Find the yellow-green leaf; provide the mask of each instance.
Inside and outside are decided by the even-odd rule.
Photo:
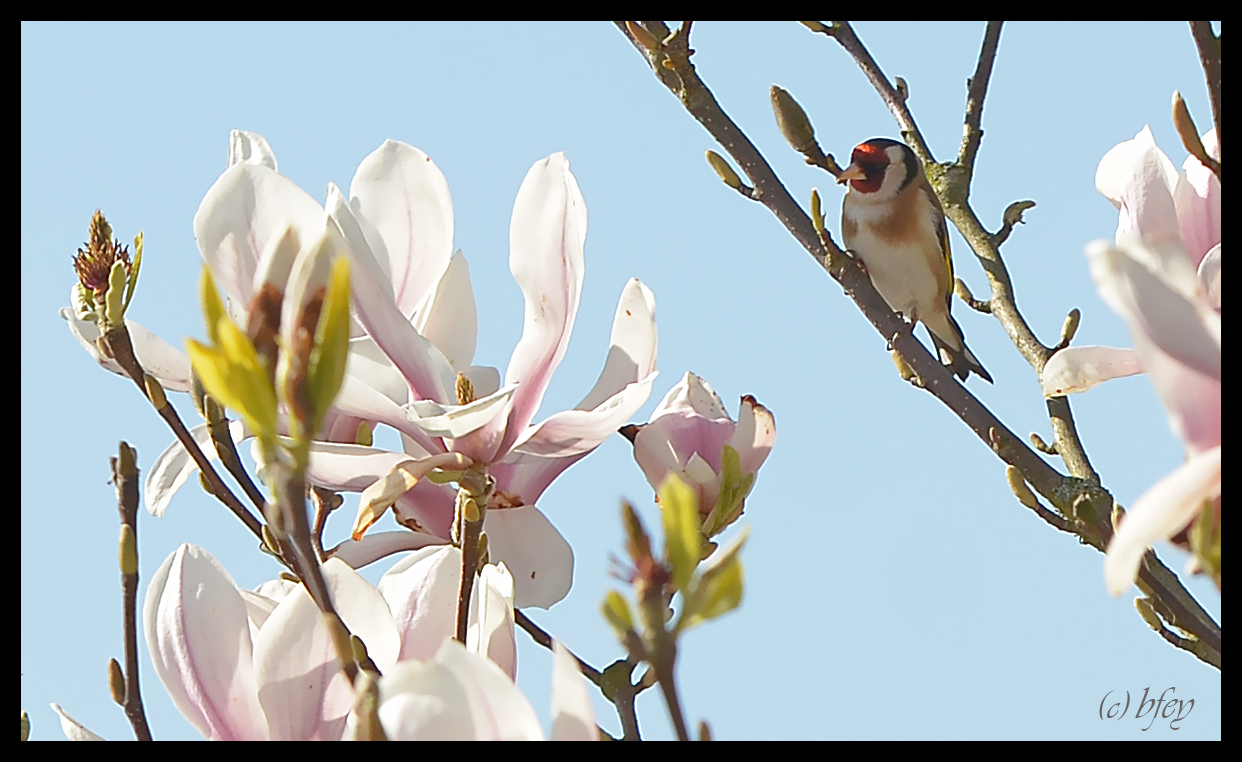
[[[227,318],[227,313],[217,291],[209,268],[204,264],[202,276],[200,280],[200,300],[205,322],[208,339],[214,346],[220,343],[218,328],[220,321]]]
[[[684,592],[700,559],[701,536],[696,493],[675,474],[670,474],[661,486],[658,493],[665,534],[665,556],[670,567],[673,585],[680,591]]]
[[[601,606],[602,613],[606,621],[613,628],[622,644],[626,639],[626,634],[634,629],[633,621],[628,602],[618,591],[610,591],[606,596]]]
[[[338,256],[333,262],[322,313],[318,323],[314,348],[309,361],[308,381],[314,412],[313,428],[317,431],[341,387],[345,372],[349,347],[350,331],[350,313],[349,309],[350,293],[349,260],[344,256]]]

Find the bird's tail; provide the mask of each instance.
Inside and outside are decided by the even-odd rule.
[[[974,373],[989,383],[993,383],[993,379],[967,346],[961,328],[951,315],[946,315],[948,327],[951,331],[952,342],[941,337],[931,325],[927,326],[942,363],[950,368],[964,382],[970,373]],[[943,334],[945,326],[937,326]]]

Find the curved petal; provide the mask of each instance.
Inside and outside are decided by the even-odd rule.
[[[598,741],[597,726],[589,695],[579,668],[578,662],[560,641],[553,641],[553,661],[551,703],[552,726],[549,741]]]
[[[1171,430],[1186,444],[1190,453],[1198,453],[1222,443],[1222,383],[1220,379],[1206,376],[1164,353],[1145,336],[1135,334],[1135,345],[1168,415]]]
[[[400,464],[410,460],[410,455],[357,445],[317,442],[312,442],[306,478],[312,484],[336,491],[360,492],[383,477]]]
[[[1105,155],[1098,166],[1096,177],[1096,188],[1120,210],[1117,234],[1118,240],[1127,235],[1178,234],[1179,224],[1172,194],[1176,186],[1178,174],[1167,156],[1156,146],[1150,128],[1146,126],[1131,140],[1120,143]]]
[[[1219,379],[1221,375],[1221,316],[1207,303],[1194,270],[1176,238],[1149,237],[1144,239],[1127,238],[1116,247],[1097,241],[1087,246],[1087,254],[1091,272],[1101,296],[1130,326],[1132,335],[1144,334],[1166,354],[1210,377]]]
[[[186,355],[140,324],[126,320],[136,357],[143,369],[155,377],[167,389],[184,392],[190,389],[190,364]],[[68,324],[69,328],[82,347],[105,369],[128,378],[126,374],[115,360],[103,356],[95,342],[101,335],[96,323],[78,319],[70,308],[62,308],[58,313]]]
[[[162,564],[149,585],[143,613],[147,643],[155,669],[178,711],[206,737],[217,740],[259,740],[268,738],[267,722],[258,701],[247,608],[232,579],[215,558],[197,546],[183,544]]]
[[[651,420],[653,421],[665,414],[672,413],[691,414],[711,419],[726,419],[731,420],[722,401],[708,382],[695,374],[687,371],[679,383],[669,391],[653,413]]]
[[[1198,264],[1206,253],[1221,242],[1222,221],[1221,202],[1221,184],[1213,172],[1193,156],[1186,159],[1174,193],[1181,237],[1192,264]],[[1219,143],[1213,129],[1203,136],[1202,141],[1209,154],[1215,158],[1220,159]]]
[[[1111,594],[1119,595],[1133,582],[1143,555],[1153,543],[1170,537],[1188,524],[1207,501],[1221,493],[1221,449],[1218,445],[1189,460],[1156,483],[1136,501],[1109,543],[1104,568],[1107,587]]]
[[[481,428],[498,419],[503,421],[504,414],[508,411],[511,399],[519,387],[510,385],[488,396],[460,406],[444,405],[432,400],[414,400],[407,407],[409,421],[428,436],[447,438],[461,438]],[[454,450],[460,451],[477,459],[463,442],[461,446],[454,446]]]
[[[461,577],[461,552],[450,546],[437,546],[414,551],[399,561],[381,578],[378,587],[389,605],[400,639],[399,661],[415,660],[424,661],[433,658],[444,640],[453,636],[456,625],[456,600]]]
[[[472,591],[471,619],[467,635],[467,649],[492,659],[511,680],[516,680],[516,668],[517,650],[515,633],[514,594],[513,578],[503,563],[498,566],[490,563],[484,566]]]
[[[1116,378],[1131,376],[1144,371],[1142,364],[1135,350],[1098,346],[1067,347],[1058,351],[1048,360],[1041,375],[1041,385],[1044,395],[1049,397],[1084,392],[1106,381]]]
[[[657,373],[652,373],[637,383],[631,383],[592,410],[574,410],[558,412],[537,425],[529,428],[514,449],[545,457],[564,457],[589,453],[629,421],[646,402]]]
[[[524,332],[510,359],[504,383],[519,385],[506,423],[493,423],[474,436],[487,442],[486,449],[494,449],[489,460],[501,459],[532,419],[540,405],[549,382],[568,345],[579,304],[584,273],[583,247],[587,229],[586,205],[564,154],[557,153],[535,164],[525,178],[516,199],[510,229],[510,269],[525,298]]]
[[[712,470],[719,473],[723,446],[732,440],[737,425],[728,418],[716,419],[679,411],[665,414],[655,418],[638,432],[634,440],[634,456],[651,484],[658,489],[668,471],[683,469],[693,455],[697,454],[710,464]]]
[[[648,378],[655,372],[658,353],[658,338],[655,320],[655,299],[650,289],[638,279],[632,278],[623,289],[614,318],[611,334],[609,352],[603,369],[595,385],[577,406],[578,410],[591,410],[600,406],[627,386]]]
[[[210,267],[216,282],[230,297],[243,306],[249,304],[260,258],[292,228],[300,247],[312,242],[323,226],[323,207],[290,180],[265,165],[242,162],[227,169],[207,192],[194,218],[194,232],[200,251]]]
[[[415,329],[440,349],[454,369],[467,368],[473,360],[477,338],[477,309],[470,278],[469,269],[464,255],[459,251],[454,254],[436,283],[417,308],[413,320]]]
[[[51,703],[50,707],[59,717],[62,730],[68,741],[105,741],[106,739],[91,731],[65,712],[57,703]]]
[[[1218,243],[1209,250],[1200,263],[1198,271],[1199,280],[1203,286],[1205,295],[1210,306],[1220,313],[1222,304],[1221,279],[1221,244]]]
[[[444,545],[448,540],[433,535],[409,531],[371,532],[359,540],[348,539],[327,552],[330,556],[341,560],[353,568],[357,569],[396,553],[420,549],[434,545]]]
[[[405,409],[385,394],[351,373],[347,371],[344,377],[341,389],[333,403],[335,411],[365,420],[387,424],[413,439],[421,451],[429,454],[445,452],[444,444],[438,439],[427,435],[417,426],[411,423]]]
[[[442,485],[425,479],[419,481],[414,487],[399,498],[393,507],[398,523],[410,529],[443,538],[450,538],[455,508],[455,492],[450,485]]]
[[[161,518],[173,497],[198,467],[180,441],[174,441],[156,460],[148,472],[144,486],[144,498],[147,509],[154,516]],[[190,429],[190,433],[204,454],[212,461],[218,460],[219,456],[211,440],[208,425],[204,423]],[[237,420],[229,422],[230,435],[235,443],[240,443],[253,435],[243,421]]]
[[[431,342],[419,334],[397,306],[392,287],[371,249],[359,222],[338,188],[329,183],[326,204],[328,213],[347,242],[351,260],[351,307],[359,321],[376,344],[401,372],[418,399],[449,400],[448,391],[454,388],[455,375],[446,358]]]
[[[266,139],[257,133],[240,130],[230,130],[228,164],[229,168],[240,163],[246,163],[267,167],[274,171],[279,170],[274,153]]]
[[[774,445],[776,437],[776,429],[774,415],[751,395],[744,395],[741,400],[737,425],[729,444],[739,453],[740,469],[743,474],[755,473],[765,461]]]
[[[503,561],[514,578],[514,605],[519,608],[533,606],[547,609],[566,596],[572,584],[573,572],[573,553],[571,547],[546,517],[535,506],[522,506],[517,508],[488,510],[484,523],[484,531],[488,534],[490,556],[495,562]]]
[[[336,650],[321,613],[303,587],[298,586],[276,607],[263,626],[255,643],[255,669],[259,683],[258,696],[270,723],[272,738],[280,740],[339,740],[354,699],[353,689],[345,677]],[[341,561],[330,558],[322,567],[324,579],[338,613],[351,632],[363,641],[372,660],[383,670],[395,663],[398,646],[398,638],[385,602],[377,590]]]
[[[454,224],[451,196],[444,175],[425,153],[405,143],[387,140],[361,162],[350,186],[350,207],[362,225],[371,249],[393,288],[397,307],[408,318],[446,268],[451,254]]]
[[[545,490],[560,474],[590,453],[585,452],[563,457],[549,457],[532,454],[519,447],[510,452],[502,462],[491,466],[488,471],[497,481],[497,489],[513,496],[517,496],[521,505],[535,505]]]

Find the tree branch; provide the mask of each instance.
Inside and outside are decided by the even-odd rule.
[[[120,559],[122,578],[123,631],[125,656],[124,687],[120,702],[138,741],[153,741],[140,693],[137,608],[137,600],[139,588],[137,542],[137,517],[139,501],[139,471],[137,467],[135,451],[125,442],[120,442],[118,457],[110,458],[113,483],[116,489],[121,526]]]
[[[1221,39],[1213,32],[1210,21],[1190,21],[1191,34],[1195,41],[1207,83],[1218,145],[1221,141],[1221,70],[1222,52]]]

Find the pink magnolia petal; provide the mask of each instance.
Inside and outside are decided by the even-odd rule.
[[[510,495],[517,496],[523,505],[534,505],[550,484],[564,471],[589,453],[585,452],[563,457],[551,457],[535,455],[519,447],[511,451],[501,463],[493,464],[489,470],[492,476],[496,478],[498,489]]]
[[[1144,334],[1165,353],[1209,376],[1219,379],[1221,371],[1221,317],[1207,302],[1194,271],[1177,239],[1157,236],[1143,239],[1126,238],[1116,247],[1100,241],[1088,245],[1087,252],[1091,272],[1101,296],[1130,326],[1132,335]]]
[[[477,740],[468,693],[449,668],[437,661],[402,661],[379,679],[380,703],[377,714],[388,739],[394,741],[454,741]]]
[[[254,132],[239,130],[230,130],[228,166],[232,168],[235,164],[244,163],[267,167],[274,171],[279,170],[274,152],[264,137]]]
[[[328,212],[347,242],[352,264],[350,274],[352,298],[351,305],[355,315],[375,343],[403,374],[417,398],[446,401],[455,381],[455,375],[449,363],[435,346],[417,332],[397,306],[391,284],[377,261],[355,216],[338,188],[329,184],[326,204]]]
[[[106,741],[103,737],[91,731],[73,718],[56,703],[50,703],[51,709],[58,715],[62,730],[68,741]]]
[[[1177,182],[1178,174],[1167,156],[1156,146],[1149,127],[1145,127],[1132,140],[1122,142],[1109,151],[1100,162],[1096,176],[1096,188],[1120,210],[1117,236],[1162,234],[1178,235],[1179,225],[1172,194]]]
[[[188,391],[190,386],[190,365],[186,355],[140,324],[126,320],[136,357],[146,372],[156,377],[166,389],[183,392]],[[95,342],[101,335],[96,323],[78,319],[70,308],[62,308],[59,313],[81,346],[104,368],[118,375],[128,377],[115,360],[103,356]]]
[[[1205,296],[1209,305],[1217,311],[1221,311],[1222,300],[1221,283],[1221,244],[1218,243],[1209,250],[1200,263],[1198,271],[1198,275],[1200,282],[1203,286]]]
[[[500,374],[496,368],[488,366],[470,366],[460,371],[469,378],[475,389],[476,394],[479,398],[494,394],[500,387]]]
[[[1188,157],[1185,162],[1174,193],[1174,197],[1179,223],[1180,234],[1192,264],[1198,264],[1206,253],[1221,242],[1222,219],[1221,204],[1221,184],[1214,174],[1195,157]],[[1219,159],[1220,149],[1213,128],[1201,138],[1210,156]]]
[[[347,444],[312,442],[307,477],[309,483],[336,491],[359,492],[387,474],[400,463],[410,460],[408,455],[375,448]]]
[[[493,459],[501,458],[529,423],[539,407],[551,377],[566,351],[578,309],[584,273],[583,247],[587,229],[586,207],[577,183],[563,154],[557,153],[535,164],[525,178],[516,199],[510,229],[510,268],[524,295],[525,307],[523,334],[511,357],[505,378],[505,384],[519,384],[505,428],[493,424],[479,434],[482,440],[500,433]]]
[[[774,445],[776,437],[776,429],[774,417],[770,411],[751,396],[747,395],[741,398],[738,423],[730,444],[739,453],[740,467],[743,474],[756,472],[765,461]]]
[[[466,405],[445,405],[433,400],[416,400],[407,405],[407,415],[410,423],[429,437],[460,438],[480,429],[497,420],[502,421],[509,410],[511,399],[519,387],[510,385],[486,397],[480,398]],[[484,456],[475,453],[467,446],[467,442],[455,443],[453,449],[478,460]]]
[[[450,485],[442,485],[423,479],[404,495],[398,499],[393,509],[400,524],[411,528],[418,529],[427,534],[448,539],[451,535],[451,527],[454,515],[455,491]]]
[[[217,285],[242,306],[249,303],[259,262],[263,254],[284,235],[287,228],[292,228],[300,245],[308,244],[322,229],[323,208],[294,183],[267,166],[244,162],[234,165],[224,172],[204,197],[194,218],[195,237],[201,252],[211,269]]]
[[[503,561],[514,578],[514,605],[519,608],[530,606],[548,609],[566,596],[572,584],[574,562],[572,549],[552,523],[534,505],[508,509],[488,510],[483,526],[489,540],[489,554],[494,562]]]
[[[147,642],[155,670],[177,709],[205,737],[216,740],[260,740],[268,737],[267,723],[258,701],[247,608],[230,576],[213,556],[197,546],[183,544],[161,566],[149,584],[143,615]]]
[[[543,740],[542,729],[534,710],[508,676],[491,660],[469,651],[456,641],[445,640],[435,660],[449,669],[453,676],[464,689],[470,706],[476,740]]]
[[[1135,346],[1168,414],[1171,430],[1184,442],[1191,453],[1198,453],[1220,444],[1222,440],[1222,383],[1220,379],[1206,376],[1167,355],[1142,335],[1134,334]]]
[[[446,180],[432,160],[420,150],[404,143],[388,140],[361,162],[350,186],[350,206],[366,232],[366,238],[380,266],[392,284],[398,309],[408,318],[418,303],[428,294],[448,263],[451,254],[454,226],[452,200]]]
[[[1106,584],[1110,593],[1117,596],[1133,582],[1145,550],[1156,542],[1170,537],[1188,524],[1203,506],[1204,501],[1215,498],[1221,491],[1221,448],[1217,446],[1192,458],[1156,483],[1135,502],[1109,544],[1104,567]]]
[[[711,419],[724,419],[731,420],[721,400],[709,383],[695,374],[687,372],[679,383],[672,388],[657,407],[652,416],[653,421],[663,415],[670,413],[690,414]]]
[[[552,725],[549,741],[597,741],[599,737],[593,707],[577,661],[560,641],[553,642],[553,660],[551,702]]]
[[[443,443],[420,430],[418,426],[411,423],[405,409],[387,396],[353,374],[347,371],[343,380],[342,388],[334,402],[334,410],[363,420],[384,423],[413,438],[420,450],[429,454],[445,451]]]
[[[577,406],[578,410],[592,410],[602,405],[629,385],[640,382],[650,377],[655,371],[658,352],[658,339],[655,320],[655,299],[650,289],[636,278],[632,278],[623,289],[614,318],[611,334],[609,352],[603,369],[595,385]]]
[[[153,516],[162,517],[175,494],[198,468],[189,453],[179,441],[174,441],[156,460],[148,471],[144,485],[144,499],[147,509]],[[212,461],[218,460],[219,456],[211,440],[208,426],[204,423],[190,429],[190,433],[202,452]],[[229,433],[236,445],[253,435],[243,421],[237,420],[229,422]]]
[[[410,531],[370,532],[358,541],[348,539],[328,551],[330,556],[341,560],[353,568],[357,569],[394,554],[447,543],[447,539],[428,534]]]
[[[268,718],[274,740],[339,740],[354,699],[353,689],[345,677],[322,615],[302,586],[298,587],[281,602],[267,619],[255,642],[255,669],[259,685],[258,696]],[[362,639],[372,660],[384,671],[395,663],[398,646],[398,637],[386,604],[377,590],[341,561],[330,558],[322,567],[323,575],[338,614],[352,633]]]
[[[631,383],[591,410],[573,410],[556,413],[536,426],[527,428],[527,433],[517,442],[517,447],[528,453],[548,457],[564,457],[589,453],[623,426],[647,402],[651,388],[658,373],[652,373],[636,383]]]
[[[683,412],[668,412],[653,420],[640,430],[634,439],[634,452],[636,460],[651,484],[658,487],[667,473],[683,469],[693,453],[698,454],[710,464],[712,470],[719,474],[723,446],[733,438],[737,424],[727,418],[714,419]]]
[[[1047,362],[1041,376],[1041,386],[1045,396],[1057,396],[1084,392],[1108,380],[1142,373],[1144,369],[1135,350],[1099,346],[1068,347],[1058,351]]]
[[[413,320],[414,327],[441,351],[454,369],[463,369],[469,366],[473,359],[477,341],[477,309],[470,278],[469,269],[464,255],[458,250],[448,262],[442,274],[418,307]]]

